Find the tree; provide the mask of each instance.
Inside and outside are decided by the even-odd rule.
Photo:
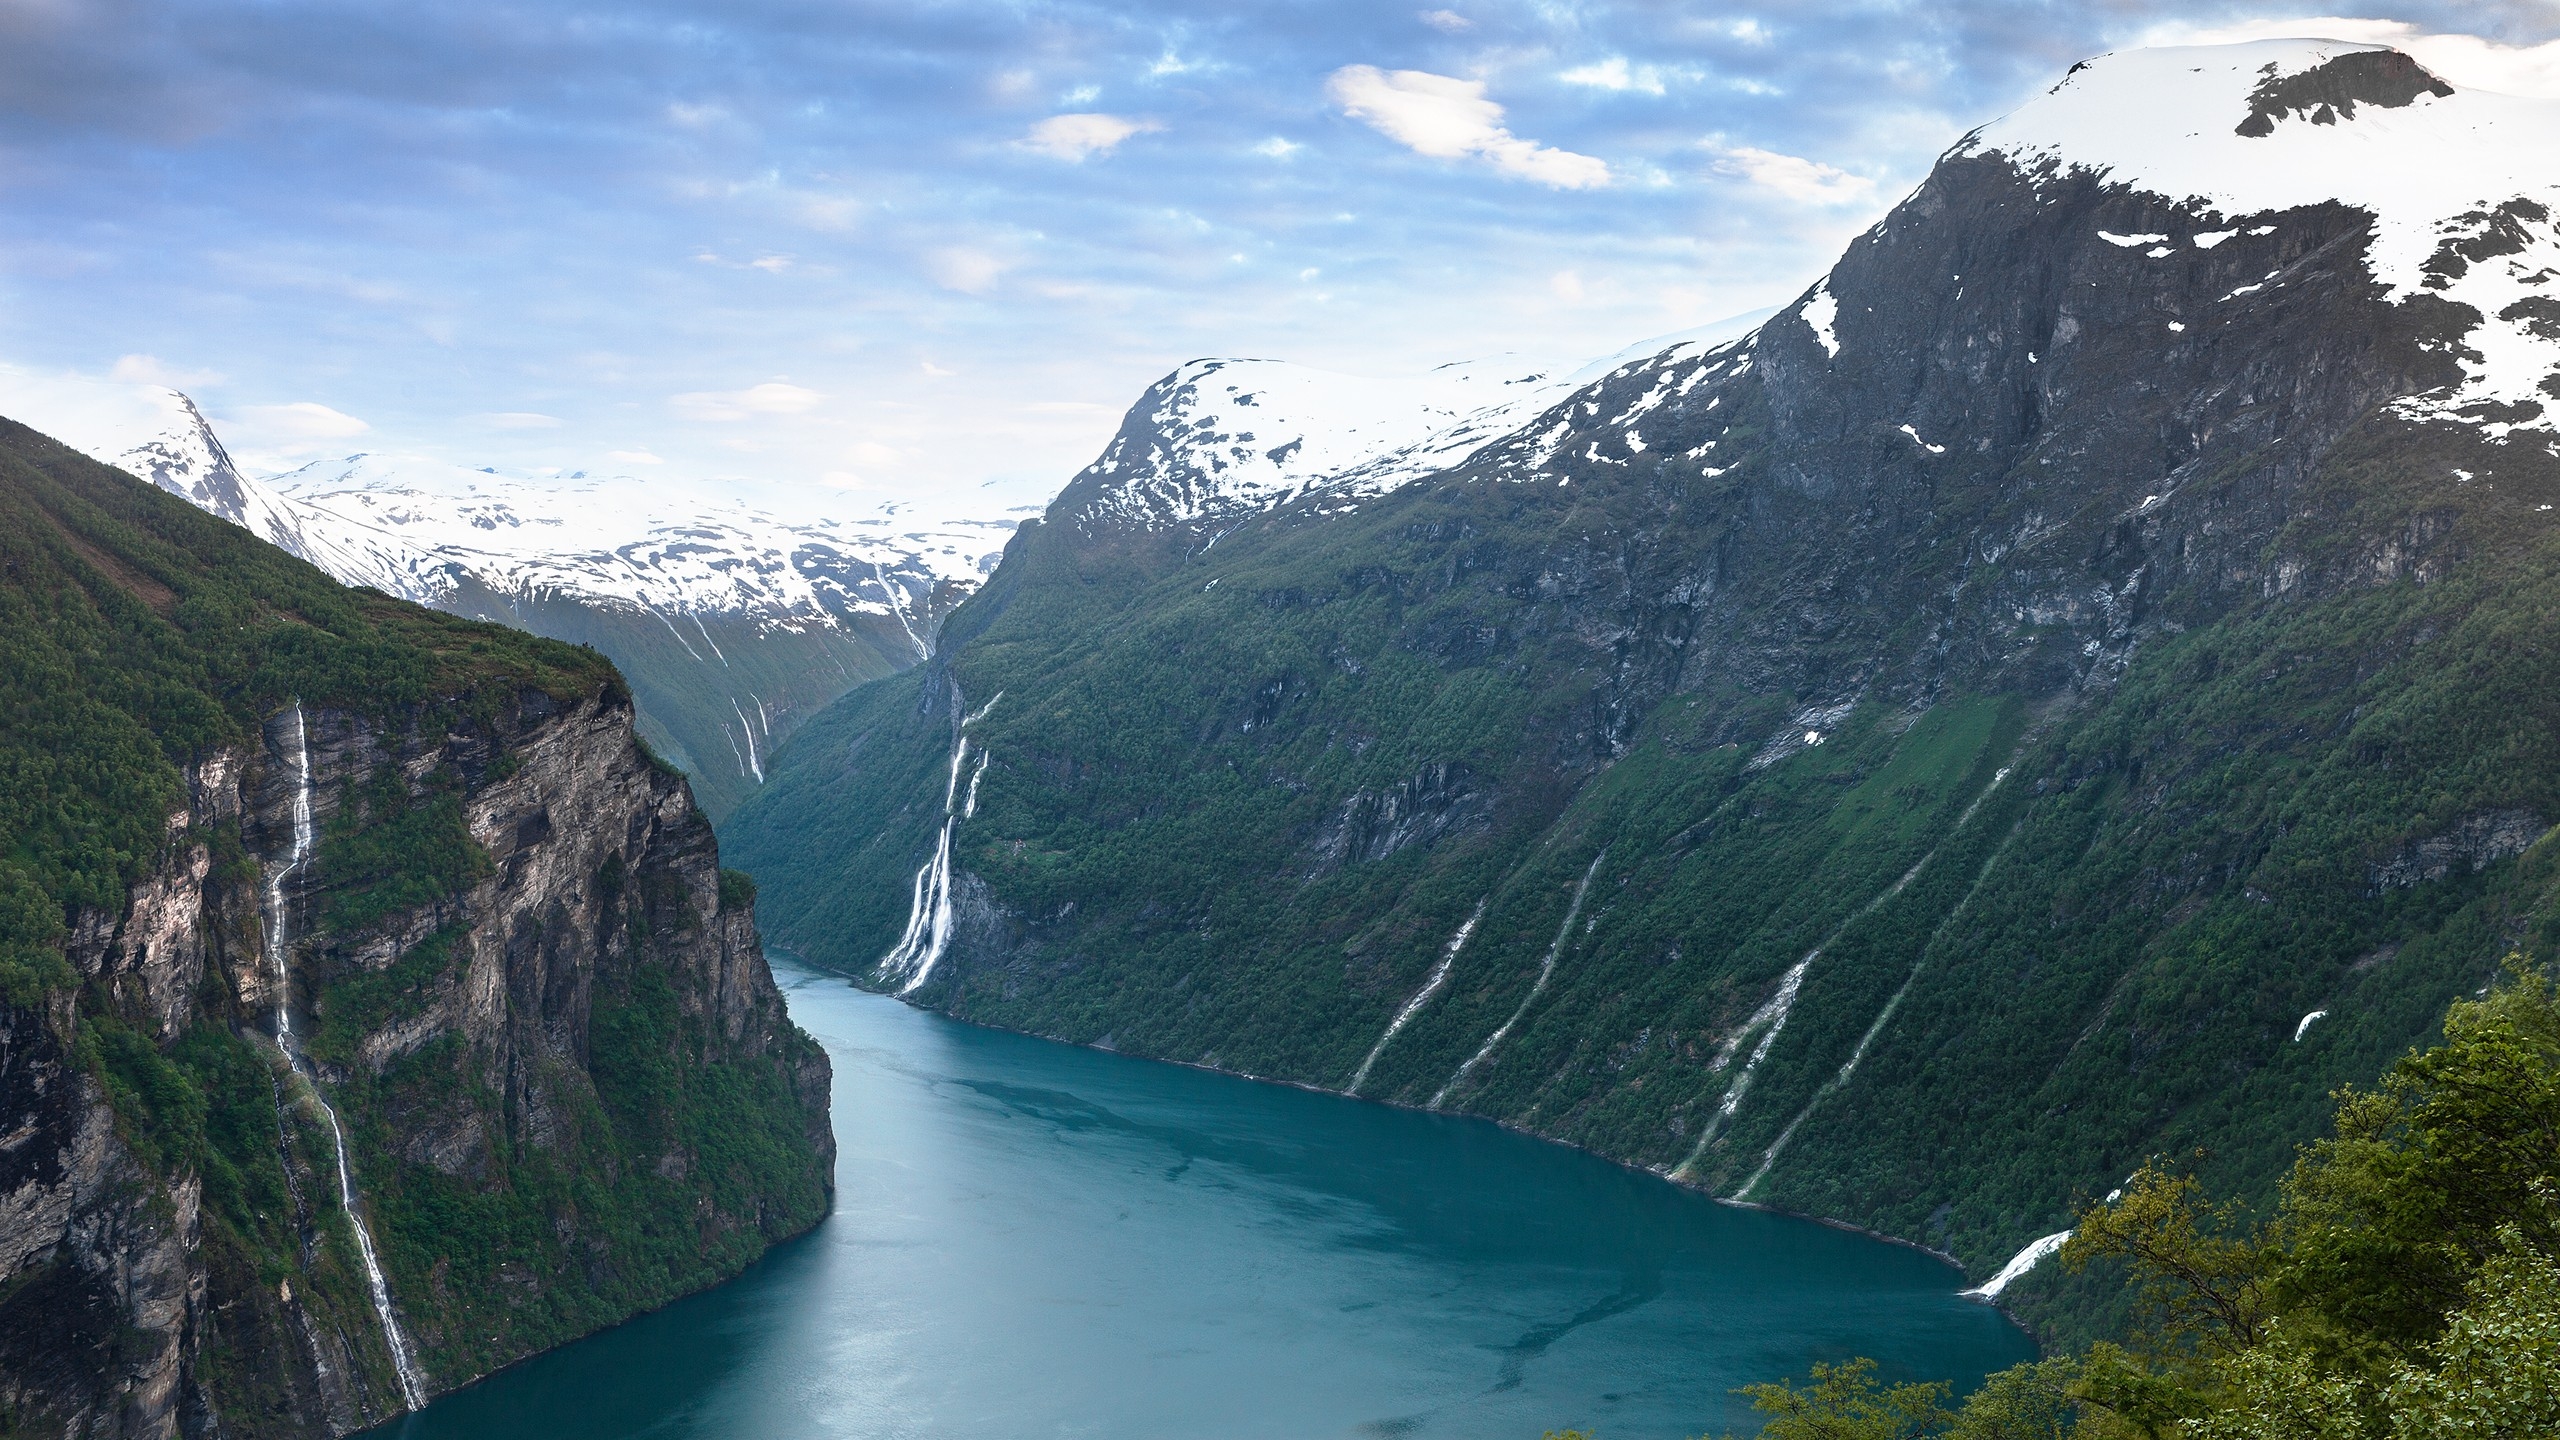
[[[1860,1357],[1837,1365],[1818,1362],[1812,1366],[1809,1382],[1801,1388],[1787,1381],[1740,1387],[1756,1409],[1770,1416],[1759,1433],[1762,1440],[1917,1440],[1942,1433],[1954,1417],[1943,1405],[1948,1387],[1942,1383],[1912,1383],[1881,1387],[1874,1378],[1875,1361]]]

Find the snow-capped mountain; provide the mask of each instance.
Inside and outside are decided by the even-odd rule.
[[[2517,426],[2550,433],[2560,360],[2560,222],[2560,104],[2475,90],[2457,90],[2397,50],[2341,42],[2271,41],[2245,45],[2156,49],[2103,56],[2078,66],[2044,96],[1967,136],[1949,155],[2002,156],[2023,170],[2056,178],[2080,171],[2175,203],[2183,222],[2155,233],[2105,234],[2106,242],[2172,267],[2243,234],[2268,234],[2278,213],[2335,203],[2372,216],[2364,263],[2391,302],[2436,296],[2475,315],[2448,350],[2463,367],[2461,381],[2404,399],[2405,417],[2459,420],[2500,438]],[[2223,305],[2284,283],[2281,270],[2271,270],[2221,297]],[[2163,126],[2161,114],[2189,117],[2191,124]]]
[[[1483,447],[1510,434],[1573,391],[1629,361],[1666,352],[1696,350],[1744,333],[1770,312],[1761,311],[1642,342],[1581,366],[1538,364],[1514,355],[1452,363],[1413,377],[1354,376],[1270,359],[1203,359],[1187,363],[1153,385],[1131,409],[1103,454],[1071,482],[1054,511],[1084,530],[1198,530],[1211,545],[1225,525],[1303,499],[1320,496],[1320,508],[1356,507],[1360,501],[1458,465]]]
[[[1346,500],[1363,465],[1416,442],[1387,425],[1298,472],[1289,392],[1241,367],[1190,367],[1162,386],[1007,561],[924,677],[893,682],[814,721],[726,840],[765,879],[758,916],[784,944],[968,1019],[1513,1124],[1751,1203],[1823,1214],[1949,1252],[1989,1277],[2146,1155],[2210,1149],[2227,1173],[2274,1177],[2317,1119],[2299,1100],[2372,1075],[2485,978],[2552,901],[2536,842],[2560,815],[2560,657],[2540,643],[2560,525],[2560,105],[2460,90],[2389,49],[2305,40],[2104,55],[1967,137],[1804,293],[1743,338],[1664,346],[1491,419],[1440,471]]]
[[[631,678],[650,737],[693,774],[702,802],[718,815],[762,780],[764,754],[801,719],[860,681],[896,671],[928,654],[939,621],[992,569],[1015,520],[1001,516],[920,516],[893,502],[859,516],[774,514],[717,483],[515,473],[384,454],[354,454],[262,480],[241,474],[194,403],[176,391],[161,391],[165,428],[138,444],[100,455],[356,585],[604,649]]]

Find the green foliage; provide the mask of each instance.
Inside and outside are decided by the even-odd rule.
[[[2461,1440],[2560,1434],[2560,1149],[2547,1141],[2560,1104],[2560,992],[2550,975],[2511,961],[2508,977],[2482,1000],[2455,1002],[2444,1020],[2444,1042],[2399,1060],[2376,1091],[2341,1091],[2334,1136],[2305,1147],[2272,1221],[2254,1227],[2234,1205],[2212,1201],[2193,1178],[2148,1165],[2116,1197],[2085,1209],[2063,1259],[2076,1266],[2107,1256],[2124,1262],[2155,1323],[2135,1349],[2102,1342],[2078,1357],[2054,1357],[1993,1375],[1954,1413],[1873,1384],[1867,1362],[1814,1367],[1811,1384],[1746,1387],[1769,1421],[1765,1440],[1882,1435],[1988,1440]]]
[[[719,872],[718,891],[718,905],[721,913],[743,913],[751,910],[758,892],[758,887],[753,877],[744,870],[724,868]]]
[[[5,857],[0,857],[0,1000],[19,1006],[34,1005],[45,993],[71,987],[78,978],[61,952],[64,930],[61,905],[43,891],[33,875]]]
[[[311,1056],[342,1064],[353,1062],[357,1045],[365,1036],[423,1013],[452,969],[454,945],[467,933],[463,926],[447,925],[405,950],[391,965],[380,971],[354,969],[322,986],[315,1008],[319,1027],[306,1046]]]
[[[413,798],[397,766],[383,766],[341,812],[321,839],[316,856],[317,873],[327,897],[322,922],[334,931],[357,931],[387,916],[451,897],[489,875],[491,863],[486,852],[471,836],[463,818],[460,795],[448,792]]]
[[[291,700],[380,717],[428,706],[459,720],[489,716],[527,688],[564,700],[619,686],[601,655],[501,627],[467,622],[338,585],[316,569],[181,501],[13,423],[0,420],[0,993],[16,1003],[69,982],[58,963],[62,918],[74,907],[120,912],[126,891],[169,843],[168,817],[184,804],[179,768],[217,745],[240,743]]]
[[[1769,1416],[1758,1433],[1765,1440],[1917,1440],[1944,1433],[1954,1417],[1943,1405],[1948,1387],[1934,1383],[1908,1383],[1886,1386],[1875,1381],[1873,1360],[1860,1358],[1837,1364],[1814,1363],[1808,1382],[1800,1387],[1785,1381],[1744,1386],[1738,1392],[1750,1398],[1755,1409]]]
[[[2485,1261],[2506,1251],[2512,1236],[2545,1253],[2560,1253],[2560,1215],[2543,1189],[2560,1170],[2560,1000],[2549,977],[2517,966],[2486,999],[2455,1003],[2444,1020],[2444,1044],[2401,1059],[2373,1092],[2343,1092],[2335,1133],[2305,1154],[2286,1186],[2283,1218],[2275,1237],[2285,1255],[2274,1285],[2281,1305],[2341,1334],[2370,1338],[2396,1352],[2434,1337]]]

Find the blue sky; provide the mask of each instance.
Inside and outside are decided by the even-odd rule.
[[[254,465],[364,449],[422,450],[460,463],[749,477],[825,506],[903,495],[968,504],[1046,494],[1096,452],[1140,387],[1186,357],[1242,353],[1380,374],[1499,351],[1572,359],[1793,296],[1957,138],[2092,52],[2200,32],[2339,33],[2301,6],[2101,3],[1336,3],[878,3],[874,0],[436,0],[0,0],[0,396],[39,422],[70,380],[166,380],[194,393]],[[2482,0],[2359,11],[2363,33],[2399,35],[2459,82],[2560,91],[2560,5]]]

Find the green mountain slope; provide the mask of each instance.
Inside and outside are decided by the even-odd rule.
[[[635,740],[628,690],[597,653],[350,590],[244,532],[19,426],[0,421],[0,1126],[0,1191],[13,1197],[0,1263],[0,1421],[8,1433],[334,1435],[389,1417],[428,1394],[725,1277],[825,1212],[830,1166],[825,1057],[784,1018],[743,905],[727,903],[708,824]],[[367,1245],[378,1253],[386,1301],[369,1292]],[[291,1062],[275,1041],[279,1014],[291,1016]]]
[[[798,734],[726,833],[763,882],[768,924],[793,949],[968,1019],[1501,1120],[1751,1201],[1837,1217],[1948,1250],[1981,1276],[2158,1152],[2205,1147],[2212,1183],[2263,1195],[2338,1084],[2368,1078],[2548,923],[2560,801],[2560,662],[2546,638],[2560,593],[2560,462],[2525,430],[2539,406],[2457,415],[2402,403],[2457,387],[2477,308],[2375,283],[2373,216],[2334,202],[2235,214],[1961,146],[1814,289],[1742,342],[1629,363],[1453,471],[1385,494],[1315,494],[1215,533],[1170,515],[1133,523],[1101,467],[1076,481],[949,624],[932,665],[853,693]],[[2487,210],[2450,222],[2436,277],[2551,244],[2547,212]],[[2373,108],[2412,103],[2389,64],[2304,58],[2331,89],[2393,79]],[[2058,1334],[2103,1325],[2102,1302],[2022,1288]]]

